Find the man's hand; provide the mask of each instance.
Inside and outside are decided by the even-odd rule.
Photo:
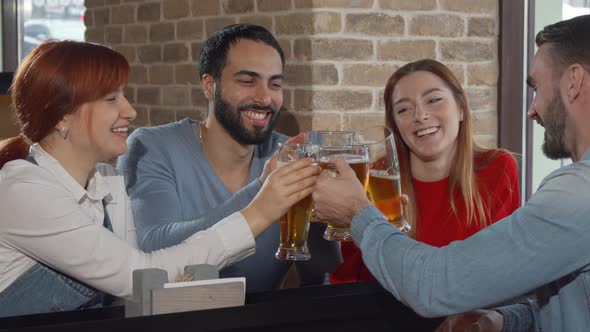
[[[266,179],[261,189],[249,205],[241,211],[243,215],[250,227],[255,238],[286,213],[289,208],[303,198],[311,194],[315,187],[320,169],[311,158],[307,158],[291,162],[274,170]]]
[[[476,310],[474,311],[457,315],[450,316],[437,328],[435,332],[499,332],[503,330],[504,318],[499,312],[492,310]]]
[[[363,186],[359,181],[355,173],[343,158],[335,158],[333,161],[337,170],[337,175],[332,171],[325,170],[321,173],[316,185],[316,189],[313,193],[315,215],[319,218],[323,219],[327,219],[343,225],[349,225],[359,210],[370,204]]]
[[[263,169],[262,173],[258,179],[261,185],[263,184],[270,173],[274,171],[277,167],[277,156],[276,151],[271,158],[266,161]],[[293,143],[303,143],[306,138],[306,133],[301,133],[297,135],[288,139],[284,144]]]

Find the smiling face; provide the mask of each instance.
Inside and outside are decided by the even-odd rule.
[[[134,120],[137,114],[125,97],[122,88],[114,92],[108,94],[102,98],[96,101],[83,104],[80,108],[79,111],[66,116],[70,130],[69,136],[75,149],[97,161],[103,161],[111,159],[124,154],[127,150],[126,139],[130,122]]]
[[[283,102],[283,68],[280,56],[276,50],[267,44],[250,40],[240,40],[228,50],[226,65],[222,71],[220,79],[216,80],[214,92],[214,110],[215,118],[230,135],[239,143],[244,145],[259,144],[267,140],[275,125]]]
[[[560,78],[553,72],[554,68],[550,55],[551,47],[549,44],[544,44],[538,50],[533,59],[533,63],[531,67],[530,75],[527,80],[527,84],[534,92],[534,97],[527,114],[532,119],[545,128],[544,139],[542,150],[547,157],[553,159],[559,159],[571,157],[565,143],[566,125],[567,115],[565,111],[565,105],[562,100],[559,87],[560,85]]]
[[[408,147],[412,156],[426,162],[433,161],[443,157],[448,158],[453,156],[456,149],[460,123],[463,118],[463,110],[459,107],[451,90],[439,76],[427,71],[416,71],[404,77],[398,82],[393,91],[393,117],[401,137]]]

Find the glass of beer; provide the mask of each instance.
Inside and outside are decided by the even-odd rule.
[[[350,131],[307,131],[307,138],[310,143],[318,145],[321,147],[338,146],[347,146],[353,144],[354,132]]]
[[[320,146],[320,148],[327,147],[339,147],[348,146],[352,144],[354,135],[354,132],[350,131],[339,131],[335,130],[333,131],[309,131],[306,133],[308,141],[312,143]],[[316,216],[314,211],[312,209],[312,221],[324,223],[330,225],[329,220],[320,218]],[[325,167],[329,164],[324,163],[323,167]],[[332,230],[335,226],[331,225]]]
[[[390,223],[397,227],[403,232],[407,232],[412,228],[404,217],[403,212],[401,198],[401,185],[398,159],[393,134],[390,128],[382,126],[376,126],[363,129],[355,133],[354,141],[359,144],[366,144],[369,148],[369,174],[367,186],[367,193],[372,203],[383,213]]]
[[[354,171],[358,179],[365,188],[367,184],[369,169],[369,148],[365,145],[349,145],[347,146],[330,146],[320,147],[319,156],[319,165],[322,169],[331,172],[336,176],[337,171],[333,163],[329,162],[331,158],[342,157]],[[341,226],[329,220],[318,220],[327,223],[327,228],[323,235],[324,239],[332,241],[351,241],[352,239],[350,228]]]
[[[312,206],[312,199],[310,194],[292,206],[280,219],[280,244],[275,256],[278,260],[283,260],[304,261],[312,258],[307,245]],[[319,146],[308,143],[287,143],[278,145],[278,168],[292,161],[307,158],[312,158],[317,162]]]

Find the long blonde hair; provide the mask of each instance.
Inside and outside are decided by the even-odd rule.
[[[471,225],[475,218],[477,224],[482,227],[488,224],[488,207],[484,203],[478,188],[478,180],[475,173],[474,157],[490,150],[480,145],[473,140],[472,119],[468,102],[465,92],[456,78],[450,70],[440,62],[429,59],[425,59],[409,63],[401,67],[389,78],[384,93],[386,125],[393,131],[398,153],[400,167],[402,190],[409,198],[409,204],[405,210],[405,215],[412,228],[410,235],[416,236],[417,220],[416,202],[412,179],[410,163],[410,150],[401,137],[393,115],[393,93],[396,86],[401,79],[410,74],[419,71],[429,72],[441,78],[452,92],[457,104],[463,111],[463,121],[460,122],[457,143],[456,155],[452,162],[449,177],[449,184],[450,202],[453,213],[457,213],[453,193],[457,188],[462,195],[465,204],[467,216],[467,224]],[[480,167],[495,157],[495,153],[491,153],[483,162],[478,165]]]

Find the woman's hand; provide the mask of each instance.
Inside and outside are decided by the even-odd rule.
[[[333,161],[337,170],[337,175],[332,171],[324,170],[318,179],[316,189],[313,193],[315,215],[321,219],[327,219],[343,225],[349,225],[352,221],[353,217],[364,207],[370,204],[366,194],[365,189],[358,179],[355,173],[343,158],[335,158]]]
[[[276,169],[267,177],[260,191],[248,206],[241,211],[242,214],[249,225],[255,238],[270,226],[283,215],[285,214],[290,207],[313,192],[320,170],[318,166],[313,164],[314,160],[310,158],[306,158],[288,163],[282,167],[276,168],[276,158],[268,164]]]
[[[474,310],[476,311],[468,312],[463,314],[455,315],[447,317],[443,323],[437,328],[435,332],[462,332],[466,331],[473,332],[498,332],[502,331],[504,323],[504,318],[499,312],[492,310]]]
[[[259,180],[260,184],[264,184],[265,181],[269,174],[277,168],[277,154],[275,153],[272,157],[266,161],[261,175],[260,176],[258,180]],[[293,143],[302,143],[304,142],[306,138],[306,134],[305,133],[301,133],[297,135],[288,139],[284,144]]]

